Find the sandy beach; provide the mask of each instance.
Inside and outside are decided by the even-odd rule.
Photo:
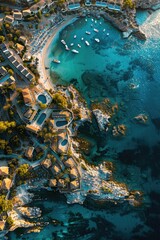
[[[73,19],[77,20],[76,19],[75,15],[71,16],[67,16],[63,22],[56,28],[54,28],[50,34],[52,35],[48,38],[48,39],[43,49],[42,48],[42,52],[39,52],[36,56],[39,60],[38,70],[40,75],[39,83],[43,85],[46,89],[49,89],[54,88],[54,85],[51,79],[50,78],[50,73],[49,69],[45,69],[45,59],[47,52],[48,48],[56,35],[59,30],[63,28],[70,23]]]

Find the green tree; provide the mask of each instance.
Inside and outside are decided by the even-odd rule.
[[[3,43],[5,41],[5,37],[1,35],[0,36],[0,43]]]
[[[5,199],[5,195],[1,195],[0,198],[0,214],[5,213],[8,211],[12,210],[13,204],[12,206],[12,201],[11,200],[7,200]]]

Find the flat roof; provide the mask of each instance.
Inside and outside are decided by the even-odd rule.
[[[29,73],[26,77],[30,80],[33,78],[33,77],[34,76]]]
[[[18,70],[22,71],[23,70],[23,66],[21,64],[17,67],[18,69]]]
[[[12,55],[9,59],[12,63],[15,59]]]
[[[17,67],[19,64],[19,62],[17,60],[12,64]]]
[[[22,73],[22,74],[26,76],[28,73],[28,72],[25,68]]]

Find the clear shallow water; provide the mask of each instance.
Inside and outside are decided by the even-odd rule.
[[[21,237],[16,234],[20,231],[10,234],[10,239],[58,239],[91,239],[123,239],[140,240],[159,239],[160,207],[159,209],[160,195],[160,160],[160,106],[159,102],[160,84],[160,70],[159,66],[160,46],[160,34],[159,27],[160,11],[157,11],[146,20],[146,14],[138,14],[137,18],[141,24],[142,30],[147,34],[148,38],[146,42],[142,42],[132,38],[125,40],[121,39],[120,33],[102,20],[97,21],[96,26],[101,32],[101,33],[92,32],[91,37],[85,34],[86,30],[91,31],[92,20],[87,18],[87,22],[83,19],[63,29],[58,39],[58,35],[48,51],[48,55],[46,60],[46,64],[51,65],[51,75],[55,71],[60,77],[57,82],[65,84],[73,83],[81,92],[90,105],[90,100],[99,100],[108,97],[113,101],[123,104],[117,123],[124,123],[127,127],[127,136],[121,140],[116,140],[110,137],[109,132],[107,136],[87,135],[88,126],[82,130],[83,136],[92,140],[93,147],[88,159],[93,162],[99,162],[103,159],[111,160],[115,164],[116,170],[114,175],[117,180],[123,181],[128,185],[129,189],[141,189],[144,193],[144,204],[139,208],[135,208],[122,204],[114,206],[108,203],[103,206],[95,206],[94,204],[86,202],[84,206],[74,205],[67,205],[63,196],[57,193],[49,193],[45,192],[41,194],[44,199],[45,194],[47,198],[40,201],[36,201],[32,204],[43,207],[44,222],[50,219],[57,219],[63,222],[61,225],[55,226],[51,223],[39,233],[26,234]],[[63,45],[60,43],[60,39],[65,39],[67,44],[72,42],[83,45],[81,49],[75,48],[81,52],[76,55],[70,52],[66,52]],[[133,123],[132,118],[140,113],[145,113],[149,118],[149,123],[145,126]],[[81,41],[81,37],[85,37],[90,43],[89,48]],[[59,59],[62,63],[58,65],[51,63],[54,57]],[[97,37],[101,40],[101,44],[95,43],[94,38]],[[129,89],[132,83],[137,85],[136,89]],[[105,37],[107,31],[111,34]],[[77,39],[72,38],[76,33]],[[101,31],[106,28],[105,34]],[[74,215],[81,214],[80,217]],[[53,80],[56,82],[55,75]]]

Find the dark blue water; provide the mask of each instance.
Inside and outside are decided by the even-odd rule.
[[[127,127],[127,136],[121,139],[114,139],[109,131],[105,136],[94,132],[91,124],[85,125],[81,128],[79,133],[92,142],[92,148],[90,152],[86,157],[90,162],[99,163],[103,160],[109,160],[113,162],[115,167],[115,171],[114,176],[117,181],[125,182],[129,189],[140,190],[143,192],[143,204],[138,208],[130,206],[124,203],[115,205],[111,203],[97,204],[87,199],[83,206],[79,205],[67,205],[65,197],[56,192],[43,192],[37,195],[33,204],[43,209],[43,221],[50,223],[39,233],[35,233],[20,235],[18,230],[10,235],[10,239],[46,239],[50,240],[54,239],[101,240],[159,240],[160,230],[160,159],[160,105],[159,101],[160,85],[160,70],[159,66],[160,62],[160,13],[158,10],[146,19],[147,13],[143,13],[139,12],[137,17],[142,29],[147,34],[147,42],[142,42],[132,37],[127,40],[121,39],[121,34],[110,25],[102,20],[97,21],[97,27],[101,32],[95,33],[91,29],[92,19],[82,20],[74,23],[63,30],[50,47],[47,58],[47,64],[51,64],[51,74],[57,82],[65,84],[73,83],[79,89],[89,105],[91,101],[95,100],[100,101],[107,97],[112,101],[118,103],[120,110],[116,120],[118,125],[124,123]],[[66,40],[68,45],[74,41],[74,46],[81,53],[74,55],[73,53],[65,51],[60,41],[62,38]],[[148,122],[146,125],[136,124],[132,118],[141,113],[145,114],[148,118]],[[81,42],[82,48],[78,49],[77,45],[81,40],[82,35],[90,42],[89,48]],[[54,66],[51,61],[54,57],[61,60],[61,64]],[[92,31],[91,37],[84,34],[86,30]],[[100,39],[100,44],[96,44],[94,40],[95,36]],[[51,220],[55,219],[60,222],[55,226]],[[40,197],[44,198],[40,201],[36,200]],[[72,38],[76,33],[77,39]],[[135,88],[130,88],[134,84]],[[106,32],[101,31],[105,28]],[[109,36],[105,35],[108,31]]]
[[[56,124],[57,127],[59,127],[63,126],[67,124],[67,121],[57,121]]]
[[[46,118],[46,114],[44,113],[42,113],[38,119],[37,122],[37,124],[41,125],[45,119]]]

